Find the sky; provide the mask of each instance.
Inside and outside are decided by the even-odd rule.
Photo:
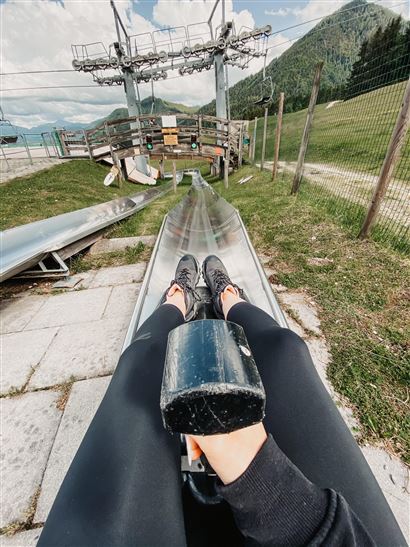
[[[76,122],[88,123],[109,114],[114,108],[125,106],[123,87],[92,87],[62,88],[68,85],[93,86],[92,75],[73,72],[62,73],[3,75],[4,73],[39,70],[71,69],[73,58],[71,44],[102,43],[106,49],[117,39],[109,0],[0,0],[1,49],[0,54],[0,101],[6,117],[18,126],[31,127],[61,119]],[[234,21],[237,31],[244,27],[253,28],[270,24],[274,34],[269,39],[268,63],[283,52],[324,17],[342,7],[348,0],[226,0],[226,19]],[[207,21],[215,0],[114,0],[130,35],[149,33],[165,28],[196,24]],[[164,99],[189,105],[204,105],[215,97],[213,70],[179,78],[175,70],[167,80],[154,84],[154,94]],[[229,84],[231,85],[262,68],[264,60],[255,58],[247,69],[229,68]],[[409,0],[377,0],[378,4],[388,8],[409,18]],[[151,84],[139,84],[142,99],[151,94]],[[36,89],[16,91],[15,88],[40,87],[53,85],[54,89]],[[219,24],[222,15],[219,6],[213,19]],[[287,27],[302,24],[292,29]]]

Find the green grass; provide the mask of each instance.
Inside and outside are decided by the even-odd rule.
[[[290,196],[291,176],[281,175],[275,183],[270,182],[270,173],[246,167],[230,176],[230,188],[225,190],[221,181],[213,181],[214,188],[239,210],[257,251],[270,257],[270,265],[277,270],[277,281],[294,290],[305,289],[317,301],[323,331],[329,344],[332,360],[327,372],[336,390],[347,398],[360,420],[362,439],[384,442],[392,450],[410,462],[410,425],[408,415],[410,373],[409,266],[409,261],[392,249],[374,241],[361,241],[356,238],[359,211],[347,208],[343,213],[328,199],[317,199],[309,184],[303,185],[298,196]],[[136,192],[140,187],[130,184],[120,190],[113,188],[106,189],[101,185],[107,169],[91,163],[78,161],[69,163],[31,177],[10,183],[0,188],[7,205],[5,220],[13,225],[114,198],[119,194]],[[170,192],[128,219],[110,228],[107,236],[116,237],[156,234],[166,213],[179,202],[189,189],[189,183],[184,180],[175,193]],[[141,245],[103,258],[83,256],[73,260],[72,267],[75,272],[120,263],[130,263],[147,258],[149,251]],[[310,257],[330,257],[334,262],[321,267],[308,266]],[[251,173],[255,178],[243,185],[238,185],[237,180]],[[44,202],[42,192],[48,197]]]
[[[362,439],[382,442],[410,462],[410,427],[408,410],[410,373],[410,323],[408,308],[410,299],[409,284],[409,262],[397,253],[373,241],[360,241],[348,221],[342,223],[324,204],[317,203],[307,187],[303,187],[299,195],[295,197],[289,195],[291,179],[283,175],[275,184],[271,183],[269,174],[245,168],[231,177],[229,191],[219,182],[213,187],[238,208],[257,250],[271,257],[270,265],[277,270],[278,282],[292,289],[305,289],[318,302],[322,328],[330,347],[332,358],[328,373],[335,389],[349,400],[362,424]],[[333,259],[333,263],[322,267],[309,266],[307,260],[311,257],[325,257]],[[234,182],[249,173],[255,173],[255,178],[245,185],[239,185]]]
[[[104,187],[103,181],[109,169],[92,161],[82,160],[72,160],[72,161],[56,166],[49,170],[36,173],[26,177],[17,178],[4,184],[0,185],[1,214],[0,225],[1,230],[28,223],[114,199],[121,196],[135,194],[147,188],[145,186],[124,182],[121,188],[117,186]]]
[[[70,274],[82,273],[91,269],[98,269],[111,266],[115,266],[129,264],[134,264],[140,261],[144,261],[148,260],[152,250],[141,242],[140,242],[135,246],[129,247],[124,250],[114,251],[95,255],[91,255],[86,253],[82,253],[76,256],[69,261]]]
[[[313,125],[310,136],[306,162],[314,162],[340,165],[346,168],[373,174],[378,174],[382,165],[393,127],[401,104],[406,82],[401,82],[357,97],[348,101],[339,103],[327,109],[327,104],[316,105]],[[306,118],[307,109],[293,113],[285,114],[283,120],[280,154],[280,160],[296,161]],[[273,160],[274,136],[276,125],[276,116],[269,116],[268,121],[268,132],[266,148],[266,159]],[[257,128],[256,162],[260,162],[263,132],[263,118],[259,118]],[[401,169],[396,174],[396,178],[406,180],[405,168],[403,164]],[[402,156],[410,155],[410,134],[403,151]],[[253,135],[253,121],[250,125],[250,134]]]
[[[107,237],[128,237],[138,235],[148,235],[157,234],[162,223],[165,214],[180,201],[190,188],[191,178],[185,178],[177,187],[176,194],[172,191],[154,201],[147,207],[131,217],[125,222],[118,223],[109,228],[107,233]]]

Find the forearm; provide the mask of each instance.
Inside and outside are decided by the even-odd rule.
[[[365,546],[374,544],[361,523],[341,496],[330,490],[324,490],[313,484],[295,467],[281,451],[270,435],[267,440],[244,473],[233,482],[227,485],[219,485],[218,490],[231,506],[239,529],[251,544],[269,547],[275,545],[334,545]]]

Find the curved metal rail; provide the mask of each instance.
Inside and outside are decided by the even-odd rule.
[[[120,198],[104,203],[53,217],[0,232],[1,261],[0,266],[0,282],[19,273],[43,260],[49,252],[57,251],[83,238],[135,213],[171,189],[172,185],[168,183],[157,188],[152,188],[129,197]]]
[[[187,253],[195,255],[201,263],[208,254],[215,254],[221,258],[226,266],[230,275],[244,290],[251,302],[273,316],[280,325],[286,327],[287,323],[254,250],[245,227],[237,210],[214,191],[198,172],[193,177],[192,187],[186,197],[173,209],[165,217],[153,251],[124,343],[123,351],[129,346],[137,329],[158,305],[160,298],[173,276],[180,257]]]

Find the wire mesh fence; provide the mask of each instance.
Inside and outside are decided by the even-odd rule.
[[[398,22],[393,22],[384,30],[377,29],[371,39],[362,46],[355,62],[351,64],[351,75],[344,86],[339,86],[333,94],[327,89],[319,91],[319,104],[315,105],[313,123],[310,131],[307,150],[303,165],[303,179],[302,186],[313,200],[322,204],[333,214],[359,232],[375,192],[383,164],[402,104],[410,73],[410,25],[403,31]],[[400,251],[410,252],[410,135],[408,131],[398,158],[371,232],[373,239],[387,242]],[[306,109],[284,114],[280,152],[280,166],[290,173],[294,174],[307,113]],[[273,159],[276,114],[269,117],[266,145],[266,157],[268,161]],[[260,162],[263,137],[263,119],[259,118],[257,125],[255,155],[256,164]],[[321,79],[328,82],[334,65],[325,62]],[[341,42],[339,51],[334,43],[331,51],[333,58],[342,58],[346,53]],[[275,112],[275,99],[273,106],[270,110]],[[288,95],[284,100],[294,100]],[[312,66],[312,82],[315,74]],[[249,130],[253,132],[252,122]]]

